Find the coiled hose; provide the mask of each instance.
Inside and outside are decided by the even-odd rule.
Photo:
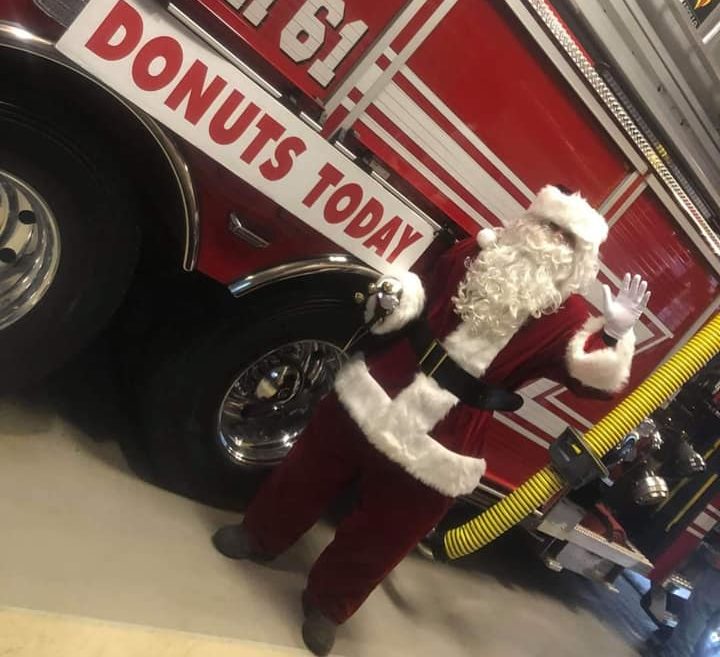
[[[718,314],[697,333],[671,358],[654,372],[627,397],[584,435],[585,442],[598,458],[602,458],[630,431],[637,426],[639,422],[665,402],[720,351],[720,314]],[[456,559],[474,552],[483,547],[525,518],[533,511],[561,491],[565,483],[549,464],[532,476],[509,495],[470,521],[447,532],[443,537],[444,550],[448,558]]]

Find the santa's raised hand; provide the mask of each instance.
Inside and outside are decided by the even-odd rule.
[[[639,275],[632,276],[627,272],[617,295],[614,299],[608,285],[603,285],[604,299],[603,313],[605,318],[604,332],[609,336],[615,339],[619,339],[633,328],[645,309],[651,294],[647,289],[648,283]]]

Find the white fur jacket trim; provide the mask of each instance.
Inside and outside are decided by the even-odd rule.
[[[569,342],[566,354],[566,364],[570,375],[584,385],[610,393],[616,393],[623,389],[629,380],[630,372],[635,346],[635,333],[631,330],[619,339],[614,347],[607,347],[589,352],[585,350],[585,345],[591,336],[601,330],[605,323],[603,317],[592,317],[586,321],[583,327]]]
[[[354,358],[342,368],[337,377],[335,387],[340,401],[374,447],[417,479],[446,496],[455,497],[473,492],[484,474],[486,465],[484,459],[464,456],[446,448],[427,433],[459,402],[452,393],[444,390],[432,379],[421,373],[417,375],[413,382],[393,400],[372,376],[363,360]]]
[[[371,328],[371,333],[381,335],[396,331],[420,316],[425,304],[425,292],[420,278],[412,272],[404,272],[394,275],[381,277],[377,282],[378,287],[387,279],[394,279],[399,281],[402,287],[402,292],[399,305],[393,312]],[[374,294],[368,300],[365,311],[365,317],[366,323],[372,319],[375,309],[376,298]]]
[[[443,340],[443,346],[450,357],[467,372],[477,378],[482,377],[492,362],[499,353],[508,343],[513,336],[512,334],[503,338],[488,338],[483,335],[474,334],[470,325],[466,322],[460,322],[459,326]]]

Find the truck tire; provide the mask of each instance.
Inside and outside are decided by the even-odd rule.
[[[345,359],[342,348],[359,325],[356,308],[350,300],[317,295],[310,296],[299,294],[290,302],[267,298],[242,314],[194,330],[194,336],[181,338],[149,375],[142,394],[148,449],[158,483],[179,493],[223,507],[239,507],[270,469],[283,459],[307,422],[314,406],[331,388],[335,374]],[[166,347],[169,341],[160,337],[157,342]]]
[[[0,373],[0,392],[17,390],[37,382],[79,350],[107,321],[118,305],[129,282],[137,259],[139,239],[133,190],[113,164],[112,154],[103,152],[102,146],[80,128],[36,113],[35,107],[0,102]]]

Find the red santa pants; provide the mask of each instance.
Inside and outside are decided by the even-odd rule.
[[[373,447],[332,394],[322,402],[304,433],[281,466],[276,469],[250,504],[243,522],[255,549],[269,556],[277,556],[288,548],[315,523],[334,497],[353,481],[358,481],[360,498],[356,507],[338,526],[333,540],[317,559],[310,573],[306,590],[309,601],[336,623],[342,623],[356,611],[372,591],[403,558],[443,517],[453,500],[419,482]]]

